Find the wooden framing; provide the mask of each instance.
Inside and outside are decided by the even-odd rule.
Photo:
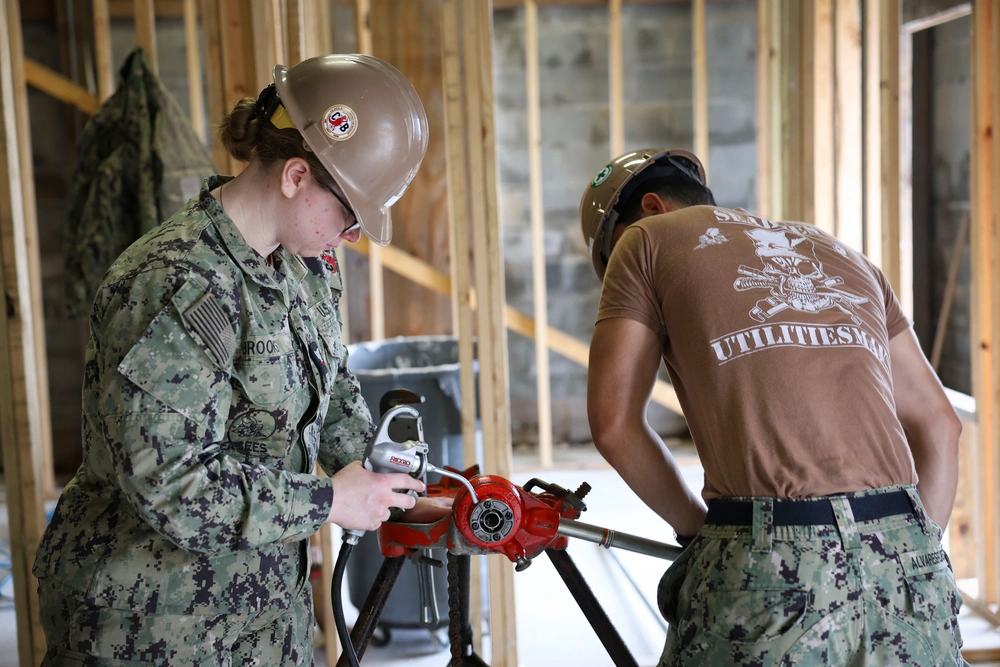
[[[836,171],[835,167],[836,143],[836,106],[834,53],[835,45],[835,32],[834,21],[836,0],[815,0],[813,4],[812,69],[811,83],[812,91],[812,109],[811,126],[806,130],[803,140],[811,146],[812,158],[808,167],[813,177],[812,181],[811,216],[805,216],[807,221],[832,234],[836,234]]]
[[[213,123],[217,122],[234,107],[239,100],[248,96],[256,96],[259,90],[256,83],[256,62],[252,52],[252,24],[254,13],[246,11],[243,0],[202,0],[202,18],[205,37],[205,53],[210,117]],[[244,165],[230,156],[213,130],[211,134],[213,158],[217,167],[224,173],[239,174]]]
[[[449,194],[453,225],[452,241],[459,244],[470,228],[463,220],[472,220],[474,271],[479,304],[477,309],[480,413],[483,436],[483,466],[487,472],[510,478],[512,469],[508,399],[507,358],[502,250],[498,215],[492,72],[492,3],[478,0],[444,0],[442,7],[442,39],[445,59],[446,121],[449,159]],[[488,558],[492,649],[491,664],[501,667],[515,667],[517,663],[516,628],[514,621],[513,567],[502,559]],[[456,198],[462,187],[464,182],[465,202]],[[464,135],[455,134],[464,123]]]
[[[178,18],[183,16],[183,6],[184,0],[150,0],[156,15],[158,16]],[[113,18],[132,18],[136,16],[135,0],[108,0],[111,16]]]
[[[155,20],[156,16],[152,0],[134,0],[136,35],[137,44],[147,52],[153,67],[154,71],[158,73],[158,53],[157,49]]]
[[[1000,257],[998,253],[997,215],[1000,180],[1000,144],[996,140],[997,129],[1000,125],[1000,55],[1000,10],[991,2],[975,2],[972,15],[973,46],[972,61],[973,76],[972,199],[971,236],[973,283],[973,383],[978,415],[980,488],[981,494],[977,533],[981,538],[977,572],[980,586],[978,593],[982,601],[992,604],[1000,602],[1000,490],[1000,427],[996,410],[1000,404],[1000,347],[998,343],[997,319],[1000,283]]]
[[[441,8],[442,80],[444,102],[449,246],[451,258],[449,285],[440,291],[451,296],[453,334],[457,337],[461,404],[461,427],[463,442],[463,460],[467,466],[479,461],[477,437],[478,414],[475,363],[476,353],[473,340],[474,320],[473,290],[471,284],[469,234],[470,216],[468,206],[469,193],[466,136],[465,98],[463,80],[463,54],[460,34],[461,24],[458,0],[443,0]],[[481,591],[482,558],[475,558],[470,577],[470,622],[474,630],[474,648],[478,654],[482,654],[483,601]],[[394,260],[389,266],[398,266]]]
[[[206,128],[204,114],[204,102],[202,88],[200,40],[198,30],[198,14],[196,0],[184,0],[184,24],[185,30],[189,109],[192,126],[196,134],[204,142],[206,138]]]
[[[272,70],[275,64],[288,64],[286,45],[286,13],[282,6],[282,0],[265,0],[259,2],[251,19],[254,38],[255,87],[261,91],[273,81]]]
[[[48,360],[45,340],[44,305],[42,289],[42,279],[33,158],[30,140],[16,142],[19,153],[21,176],[21,188],[24,210],[24,239],[27,245],[26,253],[30,294],[33,315],[36,319],[33,325],[34,337],[34,365],[37,378],[31,396],[37,403],[40,429],[39,440],[41,463],[38,480],[45,498],[56,498],[53,466],[52,431],[48,377]],[[28,70],[35,71],[23,55],[23,42],[20,23],[15,28],[11,27],[9,31],[14,92],[13,105],[16,116],[18,136],[30,137],[31,124],[26,91]]]
[[[37,364],[45,349],[44,325],[40,297],[39,254],[27,106],[27,94],[23,71],[23,50],[19,3],[7,2],[0,13],[0,286],[5,306],[0,311],[0,431],[0,444],[5,471],[19,661],[23,665],[39,664],[46,648],[39,621],[36,585],[31,568],[44,526],[42,471],[44,436],[49,425],[46,366]]]
[[[766,54],[757,65],[758,90],[766,91],[758,96],[758,146],[763,148],[758,157],[758,178],[761,185],[761,210],[768,216],[777,219],[811,220],[811,209],[805,205],[811,201],[812,181],[812,91],[807,74],[812,68],[813,62],[805,45],[811,44],[813,32],[812,17],[812,3],[786,2],[782,0],[758,0],[758,54]]]
[[[571,6],[575,7],[586,6],[606,6],[615,0],[537,0],[538,6]],[[683,3],[687,4],[692,2],[692,0],[621,0],[626,4],[668,4]],[[519,7],[523,6],[523,0],[493,0],[494,9],[506,9]],[[714,2],[726,2],[732,0],[710,0]]]
[[[384,284],[383,255],[380,247],[373,245],[369,253],[369,274],[370,340],[380,340],[385,338],[385,307]],[[373,54],[373,46],[371,24],[371,0],[354,0],[355,12],[357,48],[358,53]]]
[[[213,129],[210,134],[213,160],[220,172],[229,171],[231,158],[214,130],[214,126],[230,109],[225,98],[224,87],[225,76],[223,71],[221,26],[219,12],[221,0],[202,0],[202,16],[205,45],[206,79],[208,95],[208,109]]]
[[[540,463],[543,468],[551,467],[553,461],[551,403],[547,329],[547,300],[544,229],[544,214],[539,77],[538,33],[538,9],[536,0],[525,0],[525,41],[527,72],[527,95],[528,139],[530,174],[530,208],[532,243],[532,267],[534,318],[537,325],[535,341],[539,453]]]
[[[300,62],[306,58],[306,36],[307,30],[304,23],[305,17],[305,0],[284,0],[286,4],[287,44],[288,61],[286,64],[290,67]]]
[[[902,32],[909,34],[941,25],[955,19],[968,15],[972,12],[972,2],[968,0],[902,0],[900,21]]]
[[[789,48],[784,38],[781,21],[777,20],[781,9],[781,0],[758,0],[757,62],[757,89],[763,93],[757,95],[758,207],[763,215],[777,219],[784,219],[786,193],[784,171],[790,153],[783,143],[786,129],[785,116],[790,106],[785,99],[787,87],[784,68],[788,57],[785,52]]]
[[[862,13],[862,0],[836,0],[834,41],[835,63],[833,69],[835,76],[835,144],[835,227],[838,238],[859,251],[864,251],[864,172],[863,168],[864,138]],[[817,163],[829,159],[817,151]]]
[[[693,107],[694,153],[700,158],[710,178],[709,161],[709,102],[706,33],[706,0],[692,0],[693,82]]]
[[[95,66],[99,100],[104,101],[113,94],[115,87],[115,75],[113,64],[110,31],[110,14],[107,0],[92,0],[94,36]]]
[[[60,100],[73,105],[88,115],[93,115],[100,106],[100,100],[84,88],[74,83],[62,75],[32,60],[25,58],[23,62],[23,67],[25,79],[28,84]]]
[[[899,263],[899,187],[900,177],[899,154],[900,149],[899,126],[899,0],[873,0],[865,4],[865,178],[865,251],[869,258],[882,270],[898,295],[900,287]]]
[[[611,160],[625,152],[625,133],[623,81],[624,77],[622,42],[622,0],[609,0],[609,90],[610,94],[609,107],[610,141]]]

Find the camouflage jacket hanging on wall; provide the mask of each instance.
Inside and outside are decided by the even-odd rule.
[[[197,194],[202,179],[216,172],[210,153],[194,132],[186,115],[157,77],[146,54],[139,48],[129,55],[120,71],[118,88],[89,121],[81,136],[69,204],[65,256],[67,305],[71,317],[84,318],[88,314],[98,287],[111,263],[134,241],[181,208],[188,199]]]
[[[316,258],[302,258],[277,248],[272,268],[247,243],[210,191],[229,178],[208,178],[199,198],[130,247],[110,269],[93,305],[84,386],[83,464],[63,493],[37,552],[34,573],[70,596],[101,606],[159,613],[233,613],[291,604],[307,580],[307,538],[327,521],[333,495],[331,479],[310,474],[317,462],[330,474],[360,457],[375,428],[342,344],[339,302],[343,283]]]

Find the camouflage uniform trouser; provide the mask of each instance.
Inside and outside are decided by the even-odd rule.
[[[210,615],[150,614],[138,611],[91,606],[42,581],[39,586],[41,624],[46,637],[47,651],[42,667],[194,666],[203,667],[256,665],[263,667],[313,665],[313,608],[310,588],[307,584],[287,608],[250,613]]]
[[[740,499],[753,501],[753,526],[706,526],[661,579],[658,596],[661,611],[670,624],[660,667],[687,665],[764,667],[772,665],[964,665],[957,615],[962,603],[948,559],[939,542],[941,529],[927,518],[913,485],[872,490],[848,496],[868,495],[905,489],[916,512],[856,523],[846,495],[815,500],[832,504],[836,525],[773,527],[771,499]]]

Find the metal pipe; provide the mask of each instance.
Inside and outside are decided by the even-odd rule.
[[[462,483],[466,488],[468,490],[474,505],[478,504],[479,500],[474,488],[467,478],[461,475],[450,471],[439,468],[427,462],[425,465],[427,472],[434,472],[439,474],[456,480]]]
[[[620,532],[614,530],[567,519],[561,519],[558,531],[560,535],[580,539],[598,544],[607,548],[614,547],[670,561],[675,560],[683,550],[679,547]]]

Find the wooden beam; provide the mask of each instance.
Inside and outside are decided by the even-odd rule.
[[[184,0],[184,19],[188,84],[189,110],[192,126],[196,134],[204,142],[206,138],[206,131],[204,113],[204,102],[202,88],[203,81],[202,76],[200,42],[198,30],[198,23],[197,0]]]
[[[136,39],[137,44],[147,52],[153,67],[154,72],[158,72],[158,58],[155,21],[156,15],[153,4],[153,0],[134,0]]]
[[[757,58],[756,62],[757,90],[756,100],[757,118],[756,136],[757,156],[756,178],[757,200],[756,208],[760,215],[767,217],[774,217],[772,210],[772,185],[771,170],[773,133],[771,118],[775,104],[771,94],[772,86],[772,65],[775,55],[770,37],[771,24],[770,0],[757,0]]]
[[[539,455],[541,468],[551,467],[553,460],[552,443],[551,398],[547,330],[547,300],[544,225],[544,211],[539,78],[538,9],[536,0],[525,0],[525,42],[527,73],[527,100],[531,227],[532,243],[532,267],[534,318],[538,326],[535,341],[536,369],[536,395],[538,422]]]
[[[977,406],[982,500],[977,533],[980,537],[979,595],[985,603],[997,603],[1000,599],[1000,548],[997,541],[1000,532],[997,527],[1000,504],[1000,465],[997,409],[1000,404],[998,381],[1000,377],[1000,343],[998,339],[997,324],[1000,278],[997,238],[997,218],[998,148],[995,138],[998,108],[994,97],[998,94],[996,53],[997,47],[996,8],[992,2],[976,2],[973,14],[973,85],[972,96],[973,118],[972,154],[972,209],[970,246],[972,250],[973,386]]]
[[[38,252],[26,86],[23,70],[23,49],[19,3],[7,2],[0,11],[0,296],[0,359],[0,445],[5,474],[19,664],[39,665],[45,652],[45,639],[40,627],[36,582],[30,571],[44,526],[42,477],[43,442],[48,416],[46,368],[37,364],[45,350],[44,323],[39,295]]]
[[[321,609],[317,610],[317,616],[323,619],[324,650],[327,665],[335,664],[336,658],[341,652],[339,637],[333,612],[331,595],[333,579],[333,573],[337,556],[337,551],[332,523],[324,523],[319,532],[319,537],[322,555],[321,582],[322,589],[326,593],[324,603]]]
[[[254,12],[247,12],[243,0],[202,0],[202,15],[205,38],[207,83],[211,125],[216,125],[243,97],[256,96],[259,91],[255,79],[256,70],[254,54],[257,50],[254,45],[252,23]],[[213,159],[220,170],[235,175],[241,172],[245,165],[229,156],[214,130],[212,135]]]
[[[979,599],[991,605],[1000,604],[1000,420],[996,413],[1000,405],[1000,351],[997,344],[997,331],[993,330],[993,378],[994,384],[993,403],[982,408],[994,410],[992,428],[986,434],[983,443],[981,465],[985,478],[983,483],[984,493],[983,531],[981,535],[986,569],[980,582]],[[990,29],[989,52],[979,51],[979,44],[974,41],[974,86],[978,87],[981,80],[978,75],[981,67],[989,77],[989,91],[978,90],[975,96],[988,94],[992,102],[992,111],[990,120],[991,136],[991,162],[990,181],[992,232],[991,238],[993,251],[990,280],[993,292],[993,308],[990,314],[993,326],[997,326],[1000,309],[1000,270],[997,259],[1000,248],[998,244],[998,229],[1000,213],[1000,141],[995,137],[1000,129],[1000,8],[994,1],[988,15],[973,18],[973,31]],[[978,12],[984,3],[978,2],[975,7]]]
[[[812,44],[813,64],[811,81],[813,109],[811,135],[803,138],[811,144],[812,160],[809,167],[812,174],[812,219],[808,220],[828,233],[836,234],[836,178],[835,161],[836,149],[835,136],[836,106],[834,44],[834,14],[835,0],[815,0],[814,7]]]
[[[36,319],[33,326],[34,334],[35,367],[38,375],[35,397],[40,423],[40,444],[42,467],[39,475],[44,498],[56,497],[54,476],[52,446],[52,424],[51,420],[47,347],[45,341],[45,327],[42,270],[34,169],[34,159],[30,140],[20,140],[18,146],[20,155],[25,223],[25,234],[33,315]],[[19,25],[17,31],[11,30],[11,58],[15,96],[14,103],[19,137],[31,137],[31,117],[26,90],[27,82],[27,60],[24,56],[22,32]]]
[[[369,257],[370,340],[380,340],[385,338],[385,306],[383,256],[381,248],[376,245],[372,245]],[[373,40],[371,26],[371,0],[355,0],[355,12],[357,49],[359,53],[373,54]]]
[[[25,79],[28,84],[60,100],[73,105],[88,115],[93,115],[100,106],[99,98],[62,75],[32,60],[25,58],[23,67]]]
[[[706,33],[706,0],[692,0],[692,33],[693,55],[693,104],[694,152],[701,160],[709,176],[709,102]]]
[[[297,64],[306,58],[306,35],[309,29],[305,23],[305,0],[285,0],[287,11],[287,43],[289,66]]]
[[[835,81],[835,183],[836,209],[835,227],[837,236],[852,248],[864,253],[864,172],[863,165],[864,147],[863,94],[862,19],[862,0],[836,0],[834,25],[835,63],[834,67]]]
[[[623,82],[624,78],[622,36],[622,0],[610,0],[608,4],[609,10],[609,109],[610,131],[610,151],[612,160],[625,152],[625,130]]]
[[[972,13],[972,3],[966,0],[902,0],[901,12],[902,30],[908,33],[929,29]]]
[[[877,0],[880,11],[880,46],[878,56],[881,62],[881,70],[879,91],[880,125],[882,137],[880,162],[881,186],[881,215],[880,228],[882,249],[880,266],[898,295],[900,284],[900,256],[901,252],[900,233],[900,120],[899,111],[900,89],[900,34],[898,29],[899,0]]]
[[[462,50],[469,197],[473,239],[474,274],[478,298],[477,314],[480,412],[483,436],[483,468],[490,473],[510,478],[513,472],[509,415],[507,344],[505,316],[504,268],[498,211],[492,58],[492,3],[480,0],[463,0],[461,16]],[[491,664],[513,667],[518,664],[514,597],[513,568],[501,559],[488,559],[492,651]]]
[[[561,6],[580,7],[607,6],[614,0],[537,0],[539,6],[546,7],[557,7]],[[692,0],[621,0],[625,4],[650,5],[690,3]],[[493,6],[495,10],[502,9],[515,9],[523,6],[523,0],[493,0]],[[744,0],[708,0],[715,3],[739,2]]]
[[[811,44],[812,26],[812,3],[787,3],[783,0],[773,0],[771,7],[773,38],[779,46],[775,68],[777,75],[773,79],[775,100],[780,100],[778,112],[773,115],[775,131],[772,158],[776,163],[772,182],[781,199],[773,201],[773,215],[779,219],[813,220],[812,210],[806,204],[811,201],[812,128],[812,89],[809,84],[812,65],[811,50],[804,46]]]
[[[152,3],[154,8],[156,16],[168,18],[182,18],[184,11],[184,0],[156,0]],[[130,19],[137,16],[137,11],[133,0],[108,0],[111,18],[122,19]]]
[[[113,94],[115,87],[115,82],[110,31],[110,16],[108,4],[108,0],[92,0],[94,31],[94,39],[95,61],[99,100],[103,102]]]
[[[865,117],[864,141],[865,169],[864,211],[865,225],[865,253],[873,263],[881,269],[898,295],[899,281],[899,99],[899,15],[898,0],[874,0],[865,4],[864,57],[865,79],[864,113]]]
[[[207,87],[210,137],[213,160],[218,169],[224,172],[229,170],[230,156],[219,138],[215,128],[227,112],[224,90],[224,79],[221,48],[221,26],[219,12],[220,0],[202,0],[202,22],[205,41],[206,82]]]
[[[451,297],[453,333],[457,337],[461,404],[461,422],[464,464],[481,463],[477,445],[478,403],[476,399],[476,382],[474,337],[474,311],[470,264],[471,256],[469,244],[470,227],[468,160],[466,142],[465,91],[462,73],[463,57],[459,0],[443,0],[441,10],[442,84],[444,104],[449,245],[451,261],[449,293]],[[471,570],[470,593],[470,622],[475,629],[482,629],[484,604],[481,591],[481,558],[475,558]],[[483,653],[482,632],[474,632],[474,648],[478,655]]]
[[[962,657],[969,663],[974,664],[1000,661],[1000,647],[992,648],[979,648],[975,649],[963,648],[961,651]]]
[[[332,53],[332,37],[331,8],[329,3],[325,0],[305,0],[303,7],[303,22],[306,27],[304,38],[304,58],[314,57]]]
[[[255,85],[258,90],[262,90],[273,81],[272,70],[276,64],[290,65],[286,50],[286,13],[283,8],[281,0],[264,0],[256,6],[257,11],[252,13],[251,24],[254,37]]]
[[[937,319],[930,360],[931,365],[936,373],[939,369],[944,342],[950,317],[952,301],[957,284],[958,274],[963,253],[967,244],[969,217],[966,213],[962,217],[950,259],[947,280]]]

